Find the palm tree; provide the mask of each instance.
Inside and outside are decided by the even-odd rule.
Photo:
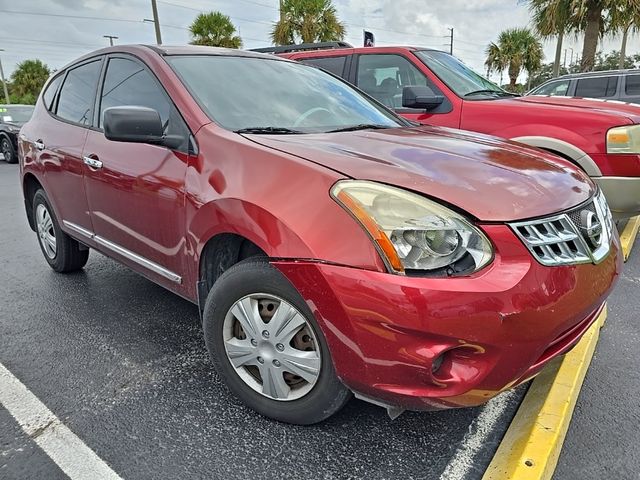
[[[18,64],[11,77],[11,85],[14,95],[21,97],[29,96],[36,97],[39,95],[41,89],[51,73],[49,67],[41,61],[37,60],[26,60]]]
[[[510,89],[515,89],[518,76],[524,69],[530,76],[541,67],[544,55],[543,51],[543,47],[539,39],[528,28],[514,28],[502,31],[499,36],[497,43],[492,43],[487,47],[486,52],[487,58],[485,64],[490,70],[502,71],[508,68],[508,73],[510,80]]]
[[[346,32],[345,25],[339,21],[336,10],[331,0],[281,0],[280,5],[280,20],[275,24],[271,34],[272,41],[276,45],[282,45],[293,44],[300,40],[304,43],[322,42],[342,40]]]
[[[532,22],[537,33],[543,38],[557,37],[556,51],[552,74],[553,79],[559,75],[564,36],[571,31],[576,29],[577,25],[573,7],[572,0],[525,0],[533,16]]]
[[[240,37],[236,35],[236,28],[231,21],[230,17],[216,11],[217,12],[203,13],[199,14],[189,28],[192,36],[191,44],[238,49],[242,47],[242,41]]]
[[[630,33],[640,30],[640,6],[628,3],[624,3],[611,9],[610,14],[610,26],[609,30],[614,34],[622,33],[622,40],[619,61],[619,68],[623,69],[625,65],[627,44]]]

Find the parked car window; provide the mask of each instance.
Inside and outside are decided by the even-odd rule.
[[[56,114],[60,117],[69,121],[83,125],[90,125],[91,123],[96,89],[101,68],[101,61],[94,61],[73,69],[69,71],[60,92]]]
[[[575,94],[577,97],[598,98],[606,98],[615,96],[617,90],[618,78],[617,76],[604,77],[584,78],[578,80]]]
[[[32,115],[34,110],[34,106],[10,105],[5,105],[0,108],[0,122],[9,122],[19,124],[23,124],[29,121]]]
[[[171,107],[170,102],[153,77],[142,65],[134,61],[121,58],[113,58],[109,60],[101,95],[99,124],[101,128],[104,110],[111,107],[124,106],[140,106],[154,109],[160,114],[163,124],[168,123]]]
[[[566,96],[570,85],[570,80],[563,80],[561,81],[551,82],[547,84],[540,87],[531,94],[535,95],[565,96]]]
[[[428,86],[427,77],[402,55],[385,55],[367,54],[359,56],[358,67],[357,86],[390,108],[402,108],[402,91],[404,86]]]
[[[347,83],[320,70],[303,64],[268,59],[233,56],[170,56],[166,59],[173,67],[201,106],[211,118],[227,129],[237,131],[248,129],[286,129],[306,133],[324,132],[366,124],[393,127],[405,125],[400,118],[375,104]]]
[[[626,77],[626,82],[625,91],[626,95],[633,96],[640,95],[640,75],[630,75]]]
[[[318,67],[322,68],[334,74],[339,76],[343,76],[345,66],[347,57],[345,56],[338,56],[334,57],[314,58],[303,59],[303,62]]]
[[[43,101],[46,108],[50,111],[52,110],[54,98],[60,84],[61,84],[64,75],[59,75],[51,81],[47,87],[47,88],[43,94]]]

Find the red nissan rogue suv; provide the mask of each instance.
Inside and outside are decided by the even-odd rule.
[[[91,248],[115,259],[201,307],[205,341],[221,379],[248,405],[266,416],[291,423],[310,424],[332,416],[353,394],[397,412],[403,409],[433,409],[477,405],[535,375],[551,359],[571,349],[599,315],[621,269],[620,245],[604,195],[585,174],[568,162],[497,138],[410,124],[343,81],[317,68],[267,55],[202,47],[119,46],[97,51],[61,69],[47,82],[31,120],[21,129],[19,151],[27,215],[48,264],[59,273],[83,268]]]

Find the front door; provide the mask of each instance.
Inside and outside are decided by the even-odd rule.
[[[83,154],[86,165],[86,188],[96,240],[99,245],[142,273],[178,292],[185,292],[182,280],[185,262],[185,196],[184,185],[188,159],[189,130],[161,85],[147,67],[131,56],[109,56],[103,83],[98,96],[99,111],[96,120],[98,129],[89,132]],[[102,130],[103,110],[117,106],[142,106],[157,110],[165,126],[165,133],[181,135],[185,138],[184,145],[175,150],[147,144],[124,143],[107,140]]]
[[[410,120],[425,124],[459,128],[460,116],[444,93],[422,72],[404,56],[399,54],[387,54],[373,53],[357,55],[357,64],[356,83],[358,87],[400,115]],[[428,86],[436,93],[445,96],[445,102],[434,110],[404,108],[402,100],[403,90],[407,86]]]

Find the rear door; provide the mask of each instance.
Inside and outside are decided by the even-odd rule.
[[[398,53],[375,53],[367,54],[363,53],[355,56],[351,75],[355,80],[355,84],[361,89],[397,113],[408,119],[422,123],[459,128],[460,118],[460,111],[456,112],[451,102],[433,81],[405,56]],[[437,94],[441,95],[446,99],[440,106],[431,110],[404,108],[402,104],[403,89],[408,86],[428,86]]]
[[[84,167],[82,154],[87,135],[92,125],[94,102],[103,59],[99,56],[67,71],[49,114],[41,116],[39,122],[30,131],[35,132],[30,134],[37,137],[29,139],[36,153],[37,161],[43,168],[47,193],[52,202],[62,228],[75,234],[93,231],[84,185]]]
[[[136,58],[126,55],[110,55],[107,61],[104,77],[98,98],[95,121],[97,128],[89,132],[84,151],[84,156],[87,170],[85,183],[97,243],[123,261],[142,273],[180,293],[185,261],[185,193],[184,186],[187,167],[190,136],[188,128],[161,84],[150,70]],[[109,141],[104,135],[102,128],[103,113],[106,108],[119,106],[142,106],[157,110],[165,126],[165,134],[183,136],[184,144],[175,150],[156,145]]]
[[[586,77],[577,79],[574,96],[584,98],[607,99],[615,99],[617,95],[618,89],[619,76],[600,76]]]

